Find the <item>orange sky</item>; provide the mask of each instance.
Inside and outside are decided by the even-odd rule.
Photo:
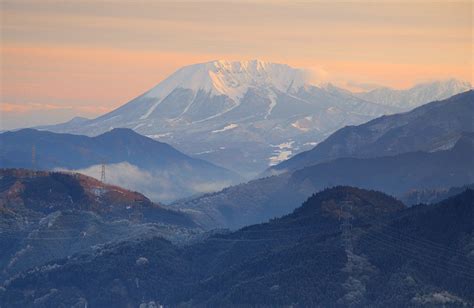
[[[473,6],[471,1],[318,1],[314,2],[260,1],[169,2],[136,0],[97,1],[23,0],[1,1],[1,12],[0,129],[27,126],[64,121],[75,115],[94,117],[122,104],[153,86],[168,75],[183,65],[223,58],[232,60],[256,58],[269,61],[288,63],[293,66],[313,69],[319,78],[345,86],[385,85],[400,88],[407,87],[421,81],[453,77],[472,82],[473,38]]]

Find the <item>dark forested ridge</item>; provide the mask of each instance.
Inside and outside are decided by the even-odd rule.
[[[382,157],[368,158],[342,158],[308,167],[292,172],[256,180],[248,183],[227,188],[219,192],[202,196],[174,204],[189,213],[206,228],[218,227],[237,228],[244,226],[250,223],[259,223],[271,218],[280,216],[293,210],[311,194],[322,189],[336,185],[346,185],[382,191],[398,198],[405,198],[410,191],[434,190],[443,191],[456,186],[461,186],[474,182],[474,133],[463,133],[451,149],[432,152],[414,152]]]
[[[78,169],[87,167],[95,164],[127,162],[142,168],[160,168],[172,164],[178,164],[187,163],[195,167],[208,168],[230,173],[230,172],[199,159],[192,158],[177,150],[169,145],[141,135],[130,129],[116,128],[105,133],[94,137],[79,135],[56,133],[31,129],[0,133],[0,142],[2,146],[0,152],[0,166],[6,168],[31,168],[31,150],[33,145],[35,146],[37,161],[37,168],[46,170],[60,167],[71,169]]]
[[[31,129],[24,129],[16,131],[0,133],[0,168],[24,168],[44,170],[79,170],[85,174],[89,168],[103,164],[107,165],[109,180],[114,179],[120,180],[121,185],[125,185],[146,193],[150,197],[163,202],[192,195],[203,191],[198,187],[218,183],[237,183],[242,179],[236,173],[202,160],[188,156],[169,145],[139,134],[130,129],[116,128],[95,137],[56,133]],[[35,152],[34,167],[32,160],[32,148]]]
[[[434,205],[418,205],[408,209],[395,199],[382,193],[349,187],[334,187],[314,195],[292,213],[266,223],[247,227],[232,233],[214,235],[200,242],[186,246],[176,246],[165,240],[154,238],[109,245],[92,254],[80,255],[57,261],[19,276],[6,283],[0,291],[0,301],[14,307],[30,306],[34,303],[39,306],[78,305],[92,307],[128,307],[152,302],[172,306],[319,306],[356,306],[399,307],[422,306],[472,306],[474,302],[474,255],[473,251],[474,213],[474,191],[469,190]]]
[[[472,183],[474,179],[474,133],[463,133],[451,149],[432,152],[413,152],[390,156],[371,158],[342,158],[295,171],[292,176],[293,182],[311,184],[314,188],[335,185],[350,185],[365,188],[379,190],[397,196],[401,196],[408,191],[414,189],[447,188]]]

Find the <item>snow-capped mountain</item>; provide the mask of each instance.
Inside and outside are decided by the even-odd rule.
[[[148,111],[140,119],[148,118],[163,101],[174,91],[178,89],[184,89],[191,90],[194,96],[183,111],[182,115],[187,113],[192,104],[196,102],[194,98],[201,91],[211,96],[226,96],[231,100],[222,105],[223,109],[218,111],[218,114],[234,108],[238,106],[241,100],[250,88],[261,88],[274,89],[280,92],[287,92],[291,90],[297,90],[307,82],[307,73],[303,70],[291,68],[287,65],[264,62],[255,60],[253,61],[231,62],[220,60],[212,62],[187,66],[179,70],[168,78],[146,93],[144,97],[156,99],[154,103]]]
[[[377,88],[371,91],[360,93],[356,93],[355,95],[363,99],[370,101],[377,102],[381,104],[397,107],[403,110],[410,109],[417,107],[431,101],[446,99],[456,94],[470,90],[472,88],[471,83],[454,79],[449,79],[447,80],[437,81],[422,83],[408,89],[402,90],[393,89],[385,87]]]
[[[220,60],[183,67],[150,90],[117,109],[93,120],[67,123],[43,128],[53,131],[97,135],[117,127],[130,128],[142,134],[172,145],[186,153],[205,159],[250,177],[298,152],[309,149],[336,130],[344,126],[359,124],[378,116],[404,110],[397,105],[385,102],[379,104],[329,84],[322,86],[312,85],[307,71],[285,65],[254,60],[248,61],[229,61]]]

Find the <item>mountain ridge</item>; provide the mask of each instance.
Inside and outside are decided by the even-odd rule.
[[[130,128],[141,134],[167,143],[181,151],[237,172],[247,179],[255,178],[270,165],[277,164],[286,158],[311,148],[342,126],[360,124],[384,114],[391,114],[409,109],[413,105],[382,104],[377,101],[367,99],[333,85],[323,83],[315,85],[308,73],[303,69],[293,68],[287,65],[256,60],[244,61],[228,61],[222,60],[191,65],[181,68],[151,89],[112,111],[94,119],[41,127],[41,129],[94,136],[118,127]],[[452,84],[444,91],[433,90],[420,96],[418,103],[426,103],[444,95],[461,89]]]
[[[463,137],[453,149],[434,152],[412,152],[389,156],[370,158],[341,158],[306,167],[292,172],[288,172],[263,178],[235,186],[229,187],[218,192],[197,197],[172,204],[190,215],[204,228],[226,227],[232,229],[239,228],[249,223],[259,223],[291,211],[300,203],[315,192],[330,187],[341,185],[355,186],[365,189],[377,190],[401,198],[408,192],[414,189],[449,189],[450,187],[468,184],[474,182],[474,134],[470,134]]]
[[[97,178],[99,174],[100,165],[106,165],[108,180],[115,184],[143,192],[156,200],[167,202],[179,198],[210,190],[240,181],[240,177],[233,172],[198,158],[190,157],[167,144],[152,139],[139,134],[130,129],[122,128],[117,128],[98,136],[92,137],[69,134],[64,134],[28,129],[0,134],[0,167],[32,168],[32,147],[35,146],[35,168],[52,170],[57,169],[81,171]]]
[[[343,157],[372,157],[390,155],[412,151],[434,151],[454,145],[463,132],[474,132],[474,91],[470,90],[456,95],[445,100],[432,102],[405,113],[380,117],[358,126],[350,126],[342,128],[312,149],[301,153],[278,165],[270,168],[269,171],[293,170],[321,162]]]

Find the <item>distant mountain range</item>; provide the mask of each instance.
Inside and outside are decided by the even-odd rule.
[[[297,153],[311,148],[330,134],[343,126],[360,124],[379,116],[408,110],[431,101],[445,98],[470,89],[470,84],[454,80],[419,85],[407,90],[378,89],[367,93],[353,93],[329,84],[316,86],[311,83],[308,72],[285,65],[256,60],[231,62],[220,60],[183,67],[153,88],[117,109],[95,119],[90,120],[78,118],[63,124],[41,127],[46,130],[95,136],[119,127],[130,128],[139,133],[170,144],[188,154],[199,157],[238,172],[248,178],[256,176],[270,165],[274,165]]]
[[[61,134],[30,129],[26,129],[13,132],[7,132],[0,134],[0,168],[36,168],[42,170],[76,170],[100,179],[101,173],[100,164],[106,164],[106,179],[108,183],[116,184],[145,193],[155,200],[169,201],[199,193],[213,191],[240,181],[240,177],[235,173],[202,160],[190,157],[180,152],[169,145],[141,135],[129,129],[115,129],[95,137],[67,134]],[[35,150],[35,166],[32,165],[32,150],[33,146]]]
[[[437,203],[443,200],[456,195],[468,189],[474,190],[474,183],[472,184],[468,184],[456,187],[445,188],[437,189],[414,189],[409,191],[401,197],[401,201],[408,205],[413,205],[422,203],[427,204],[432,204]]]
[[[220,227],[238,228],[251,223],[259,223],[284,214],[292,210],[307,197],[316,191],[336,185],[348,185],[379,190],[401,198],[411,190],[442,189],[474,183],[474,95],[471,90],[443,101],[431,103],[406,113],[382,117],[359,126],[342,128],[310,151],[302,153],[272,169],[281,173],[277,176],[271,176],[228,188],[218,192],[179,202],[173,205],[186,211],[207,228]]]
[[[339,130],[312,149],[301,153],[271,168],[270,171],[277,172],[281,171],[294,170],[342,157],[354,157],[363,158],[384,156],[417,151],[432,152],[452,148],[465,132],[474,133],[474,91],[471,90],[454,96],[443,101],[433,102],[417,108],[409,112],[381,117],[357,126],[349,126]]]
[[[41,265],[55,259],[69,256],[73,254],[89,252],[105,243],[155,236],[161,236],[173,241],[181,241],[197,232],[196,226],[189,216],[152,202],[143,195],[119,187],[106,184],[92,178],[78,174],[26,170],[22,169],[0,169],[0,246],[2,250],[0,257],[0,280],[3,281],[26,269]]]
[[[472,85],[468,82],[465,82],[454,79],[447,79],[449,80],[428,82],[415,85],[411,88],[404,90],[398,90],[385,87],[377,88],[367,92],[355,93],[356,96],[368,101],[377,102],[381,104],[409,110],[435,100],[442,100],[471,89]]]
[[[125,305],[130,306],[222,306],[381,307],[414,307],[421,306],[466,307],[474,305],[474,262],[472,250],[472,241],[474,226],[474,191],[469,190],[435,205],[420,205],[407,209],[399,201],[382,193],[347,187],[335,187],[314,195],[292,213],[264,224],[250,226],[232,233],[213,235],[201,242],[180,247],[158,238],[107,245],[87,255],[77,255],[55,261],[17,276],[7,282],[0,293],[0,302],[23,307],[41,304],[50,307],[63,305],[108,307]]]

